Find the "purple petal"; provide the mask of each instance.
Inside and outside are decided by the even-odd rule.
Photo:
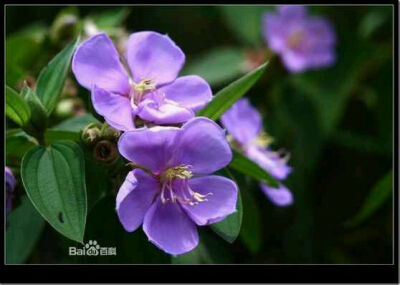
[[[293,195],[290,190],[285,187],[285,186],[281,184],[278,188],[273,188],[268,186],[264,184],[260,184],[260,186],[265,195],[271,200],[271,202],[278,206],[287,206],[292,204],[294,199],[293,200]]]
[[[136,230],[142,223],[145,215],[158,191],[159,185],[155,179],[140,169],[136,169],[128,173],[126,179],[120,188],[116,200],[116,208],[119,219],[126,231],[131,232]]]
[[[178,203],[168,202],[164,204],[162,203],[160,198],[158,198],[149,209],[145,216],[143,224],[143,229],[150,241],[158,247],[168,253],[174,255],[182,254],[192,250],[198,245],[199,238],[196,226],[183,210]]]
[[[119,130],[126,131],[135,129],[134,122],[134,114],[129,98],[118,94],[114,94],[109,92],[104,89],[100,88],[95,85],[92,90],[92,102],[95,109],[97,113],[103,116],[107,122],[113,127]]]
[[[151,128],[143,128],[124,133],[120,138],[118,143],[118,147],[120,154],[130,161],[144,166],[150,169],[154,173],[158,174],[165,170],[172,153],[173,140],[180,128],[170,127],[153,127]]]
[[[154,32],[140,32],[136,33],[133,33],[129,38],[127,45],[127,59],[133,76],[133,80],[138,83],[142,80],[154,80],[157,86],[159,86],[171,82],[175,80],[185,61],[185,56],[181,49],[166,35],[164,35]]]
[[[264,149],[254,145],[250,145],[245,151],[246,155],[278,180],[283,180],[291,173],[292,169],[291,167],[287,165],[286,161],[282,158],[276,153],[267,149]]]
[[[224,132],[221,127],[211,120],[204,117],[196,117],[186,123],[178,134],[175,139],[174,146],[175,152],[171,162],[171,166],[186,165],[191,165],[191,171],[196,174],[210,174],[226,166],[232,160],[232,152],[226,140]]]
[[[302,54],[295,51],[286,51],[282,56],[283,63],[288,70],[293,73],[298,73],[304,71],[309,68],[309,60],[307,56]]]
[[[176,124],[185,122],[194,117],[193,111],[184,107],[179,106],[173,102],[164,101],[163,103],[158,103],[153,100],[146,99],[139,104],[138,116],[145,121],[152,122],[159,125],[170,124]]]
[[[207,103],[211,101],[212,95],[212,91],[209,85],[205,80],[198,76],[192,75],[190,76],[186,76],[180,77],[170,84],[164,86],[159,89],[159,91],[165,93],[167,99],[171,100],[177,103],[182,106],[196,111],[204,107]]]
[[[207,195],[206,199],[208,200],[192,206],[188,204],[183,204],[182,206],[191,219],[198,225],[207,225],[221,220],[236,211],[236,206],[238,191],[236,184],[232,180],[219,176],[203,176],[205,177],[194,178],[189,180],[190,189],[203,195]]]
[[[228,133],[234,137],[240,144],[245,145],[249,143],[256,138],[262,129],[262,119],[258,111],[252,106],[247,98],[242,98],[235,103],[229,110],[222,115],[221,120],[223,126],[227,129]]]
[[[279,52],[285,49],[286,45],[286,40],[285,36],[286,32],[282,25],[282,21],[280,16],[275,14],[270,13],[266,13],[263,17],[263,34],[267,42],[269,47],[272,51]]]
[[[307,14],[307,10],[305,6],[297,5],[281,5],[277,7],[277,8],[279,15],[280,15],[289,19],[297,20],[302,18],[306,16]]]
[[[119,60],[118,52],[110,39],[106,34],[102,33],[90,38],[80,44],[75,53],[72,63],[72,70],[78,82],[83,86],[89,90],[95,85],[108,91],[109,92],[121,94],[129,94],[130,88],[128,76]]]
[[[12,208],[12,201],[14,197],[13,191],[14,193],[15,187],[17,182],[11,170],[7,167],[5,167],[5,172],[6,192],[6,215],[7,213],[8,215]]]
[[[17,182],[12,172],[9,167],[5,167],[5,172],[6,190],[9,192],[13,192]]]

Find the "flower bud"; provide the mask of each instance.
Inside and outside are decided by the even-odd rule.
[[[102,125],[101,136],[104,140],[105,139],[113,141],[117,141],[120,135],[120,131],[117,130],[110,126],[106,123],[104,123],[103,127]]]
[[[101,139],[101,129],[100,131],[101,125],[96,123],[92,123],[85,127],[85,128],[82,132],[81,137],[82,141],[87,145],[91,145]]]
[[[77,26],[78,20],[77,16],[67,13],[69,14],[61,14],[54,22],[51,28],[50,33],[50,37],[52,41],[58,45],[62,45],[69,41],[69,39],[70,39],[76,36],[77,32]]]
[[[119,155],[116,144],[112,142],[105,140],[100,140],[95,146],[93,150],[93,155],[96,160],[107,164],[111,164],[116,161],[119,157]]]

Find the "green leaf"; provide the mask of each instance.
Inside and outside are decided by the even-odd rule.
[[[25,263],[40,236],[45,224],[45,222],[32,205],[28,198],[24,195],[21,199],[21,204],[16,209],[12,210],[7,219],[8,227],[6,231],[6,264],[20,264]]]
[[[57,130],[63,130],[70,131],[79,132],[85,128],[88,125],[92,123],[99,123],[99,122],[93,115],[89,114],[85,114],[79,116],[73,117],[64,121],[53,127],[52,128],[52,129]]]
[[[29,70],[31,70],[32,66],[37,62],[38,58],[43,52],[41,48],[46,30],[43,24],[30,23],[28,27],[17,33],[7,37],[6,42],[6,81],[8,86],[16,87],[18,81],[29,75]]]
[[[230,243],[232,243],[235,241],[239,234],[242,222],[243,211],[242,202],[240,191],[238,191],[237,207],[237,211],[227,217],[227,218],[220,222],[213,224],[210,226],[212,230],[218,234],[222,238]]]
[[[353,227],[359,225],[367,219],[375,212],[380,208],[387,199],[391,197],[393,186],[392,188],[393,178],[393,171],[388,172],[371,190],[366,198],[364,203],[361,208],[355,216],[349,220],[343,225],[346,227]]]
[[[268,63],[268,61],[260,66],[256,69],[250,72],[244,76],[230,84],[226,87],[221,90],[215,95],[210,103],[204,108],[197,113],[198,116],[204,116],[209,118],[215,121],[219,119],[222,114],[227,110],[241,97],[254,85],[263,73]]]
[[[20,129],[16,129],[18,130],[7,131],[6,140],[6,151],[7,165],[8,165],[10,161],[8,160],[13,159],[21,160],[24,154],[31,148],[37,144],[37,143],[32,137],[28,135]]]
[[[74,42],[67,46],[49,62],[48,66],[43,69],[40,74],[37,81],[36,92],[46,109],[48,114],[52,112],[63,89],[65,80],[67,76],[73,54],[79,42],[79,36]]]
[[[254,162],[237,151],[233,149],[233,158],[229,166],[231,168],[255,179],[267,184],[272,187],[278,187],[279,183],[268,173],[262,168]]]
[[[235,79],[244,73],[245,69],[245,57],[244,53],[241,49],[233,47],[220,47],[212,50],[196,59],[192,60],[188,66],[184,68],[183,74],[188,75],[195,74],[200,76],[206,80],[210,85],[215,85]]]
[[[128,16],[130,12],[130,9],[126,7],[122,7],[124,8],[120,8],[106,11],[102,13],[100,13],[92,17],[94,23],[101,29],[104,29],[121,26]]]
[[[30,110],[28,105],[25,101],[23,97],[10,87],[6,86],[6,115],[17,124],[21,126],[24,126],[29,120],[31,115]]]
[[[26,85],[22,89],[21,93],[28,105],[31,113],[30,119],[28,123],[24,125],[23,129],[29,134],[36,137],[41,137],[43,133],[47,127],[47,116],[46,111],[44,107],[35,93],[35,92]]]
[[[85,170],[84,159],[82,151],[76,143],[70,142],[58,142],[46,148],[42,146],[38,146],[30,150],[23,158],[21,170],[23,183],[29,197],[35,207],[44,218],[58,231],[65,236],[71,239],[79,242],[83,242],[87,211],[87,202],[85,180]]]
[[[80,141],[80,133],[75,131],[60,130],[48,129],[45,133],[45,141],[50,144],[61,140],[68,140],[78,142]]]
[[[105,167],[96,161],[93,157],[93,152],[91,148],[87,148],[83,148],[85,161],[85,167],[86,183],[88,206],[88,211],[91,211],[97,203],[105,197],[112,187],[110,179]]]

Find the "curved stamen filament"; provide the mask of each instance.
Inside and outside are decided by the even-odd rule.
[[[168,169],[159,176],[160,181],[162,186],[161,189],[161,200],[164,204],[169,201],[174,203],[178,201],[180,203],[184,204],[188,204],[192,206],[199,204],[199,203],[208,201],[207,197],[214,194],[212,193],[202,194],[193,190],[189,185],[188,180],[192,177],[192,173],[188,170],[189,166],[183,165]],[[177,180],[183,180],[177,183],[174,184],[172,183]],[[166,198],[167,194],[171,199]]]

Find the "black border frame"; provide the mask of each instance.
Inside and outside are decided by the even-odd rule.
[[[399,283],[399,250],[398,246],[399,238],[399,166],[399,77],[399,2],[394,0],[390,1],[355,1],[351,3],[342,0],[319,4],[370,5],[393,5],[394,11],[394,104],[393,108],[394,124],[393,142],[394,152],[394,226],[394,264],[380,265],[330,265],[326,264],[294,265],[189,265],[42,265],[7,265],[1,263],[0,282],[44,283],[67,282],[81,282],[114,283],[118,282],[131,283],[221,283],[320,283],[324,282],[335,283],[343,282],[350,283]],[[20,1],[19,3],[4,1],[2,7],[2,14],[4,20],[5,4],[35,5],[39,4],[60,5],[64,3],[36,3]],[[240,4],[235,1],[220,1],[216,3],[203,3],[199,1],[195,1],[189,5]],[[134,3],[130,1],[117,1],[111,5],[122,4],[130,5],[135,4],[139,5],[162,4],[157,2],[147,3]],[[256,4],[279,4],[283,1],[272,1],[268,3],[253,0],[245,5]],[[66,5],[96,5],[86,1],[82,3],[66,3]],[[292,0],[284,2],[303,4],[308,4],[307,1]],[[4,229],[4,222],[1,218],[0,226]],[[0,251],[4,257],[3,245]],[[3,31],[3,39],[5,36],[5,25]],[[2,245],[5,237],[1,235]],[[183,3],[165,3],[169,4],[185,4]],[[4,206],[4,198],[1,194],[2,200]],[[4,56],[4,42],[2,48]],[[4,162],[4,152],[2,156]],[[4,113],[4,107],[1,111]]]

